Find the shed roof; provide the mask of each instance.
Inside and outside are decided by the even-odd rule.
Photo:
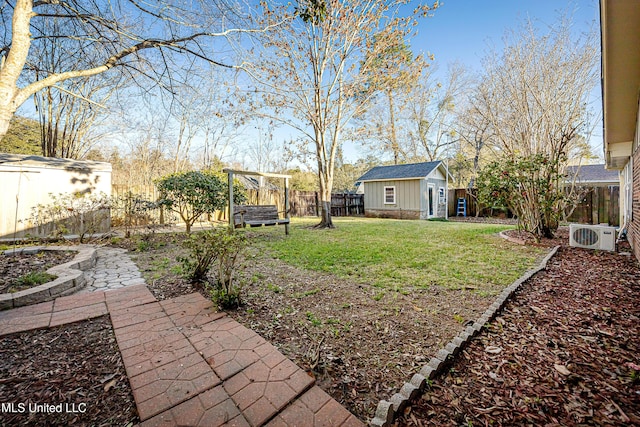
[[[441,161],[434,161],[430,162],[426,162],[409,164],[385,166],[377,166],[371,169],[361,176],[357,181],[369,181],[382,180],[423,178],[428,175],[442,163]]]
[[[5,153],[0,153],[0,165],[19,167],[32,167],[52,169],[77,170],[111,171],[112,167],[110,163],[105,162],[87,161],[83,161],[71,159],[54,158],[32,155],[25,155]]]
[[[259,177],[253,176],[238,175],[234,175],[234,179],[238,180],[244,185],[245,189],[250,190],[259,190],[263,188],[276,191],[280,189],[277,185],[265,180],[261,185]]]
[[[599,164],[595,165],[582,165],[577,172],[577,177],[576,181],[579,183],[598,182],[608,182],[615,183],[619,182],[619,174],[617,170],[606,170],[604,164]],[[579,166],[569,166],[567,169],[567,173],[570,179],[576,174],[576,170]]]

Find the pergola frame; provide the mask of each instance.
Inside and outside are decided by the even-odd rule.
[[[263,172],[236,170],[224,167],[223,172],[227,173],[228,177],[229,197],[229,226],[232,231],[235,229],[234,218],[234,204],[233,181],[233,175],[259,176],[274,178],[279,178],[284,180],[284,198],[285,218],[290,219],[289,183],[289,181],[292,177],[291,175]],[[285,223],[285,234],[289,235],[289,223]]]

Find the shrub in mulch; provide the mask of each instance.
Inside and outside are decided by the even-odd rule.
[[[0,426],[26,425],[35,426],[131,426],[139,421],[133,397],[108,316],[52,328],[9,335],[0,339]]]
[[[474,425],[510,426],[515,425],[553,426],[622,425],[640,425],[640,321],[640,272],[637,261],[629,255],[571,248],[564,246],[550,262],[546,271],[540,272],[522,286],[500,314],[458,357],[448,373],[435,381],[418,402],[408,409],[397,424],[410,426],[441,425],[445,426]]]
[[[74,251],[42,251],[36,254],[20,254],[6,255],[0,252],[0,293],[14,292],[32,287],[53,279],[52,276],[43,281],[31,281],[28,279],[37,276],[44,276],[46,270],[54,266],[62,264],[72,260],[78,253]]]

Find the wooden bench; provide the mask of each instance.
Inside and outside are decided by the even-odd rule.
[[[252,227],[280,225],[285,225],[290,223],[289,218],[281,219],[279,217],[279,213],[275,205],[236,205],[234,208],[234,224],[236,228],[249,226]]]

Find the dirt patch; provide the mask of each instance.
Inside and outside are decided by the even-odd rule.
[[[460,216],[448,218],[448,221],[457,222],[480,223],[494,224],[517,225],[517,219],[513,218],[506,218],[486,217],[478,216],[480,217],[470,216],[464,217]]]
[[[437,379],[420,400],[409,409],[398,424],[410,426],[509,425],[640,425],[640,340],[640,305],[640,270],[634,258],[620,254],[571,248],[564,246],[549,263],[547,270],[537,274],[520,288],[501,314],[461,354],[445,377]]]
[[[518,230],[507,230],[503,232],[506,235],[527,245],[543,247],[553,247],[557,245],[569,245],[569,227],[563,226],[558,228],[554,234],[554,238],[542,238],[538,240],[530,233]]]
[[[42,251],[35,254],[27,254],[5,255],[0,252],[0,293],[14,292],[29,288],[29,286],[18,284],[18,279],[30,273],[43,273],[51,267],[71,261],[77,253],[73,251]]]
[[[3,404],[3,410],[0,416],[0,425],[20,425],[41,426],[62,425],[93,426],[132,425],[139,421],[134,401],[108,316],[44,330],[29,331],[0,338],[0,400]],[[5,410],[6,403],[13,404],[12,410]],[[41,405],[53,405],[55,409],[47,409]]]
[[[502,288],[497,286],[479,291],[473,287],[454,289],[433,285],[426,289],[384,289],[340,278],[330,274],[300,269],[278,260],[254,246],[244,261],[238,279],[244,283],[244,306],[228,314],[272,343],[283,353],[316,378],[317,384],[362,420],[372,419],[378,400],[389,398],[443,346],[485,311]],[[133,258],[143,273],[151,291],[159,300],[195,290],[180,275],[176,258],[185,254],[180,246],[181,235],[156,235],[149,246],[149,250],[132,253]],[[135,248],[137,243],[127,243]]]

